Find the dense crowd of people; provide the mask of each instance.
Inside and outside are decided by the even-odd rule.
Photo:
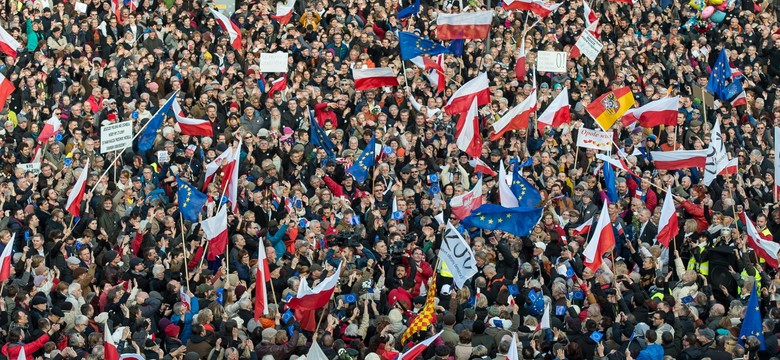
[[[495,1],[422,1],[422,11],[402,20],[396,16],[410,1],[294,1],[290,21],[275,16],[282,4],[260,1],[238,2],[229,17],[242,33],[237,49],[204,1],[36,1],[3,0],[0,24],[22,47],[0,50],[6,54],[0,72],[15,88],[1,107],[0,250],[11,257],[0,292],[0,357],[35,359],[107,359],[107,337],[121,355],[149,359],[293,359],[392,360],[417,344],[428,344],[415,358],[444,360],[497,359],[777,359],[780,314],[777,264],[749,244],[744,213],[764,239],[773,241],[780,228],[776,189],[774,129],[780,119],[780,34],[775,3],[744,0],[723,2],[721,23],[704,19],[700,2],[639,0],[635,3],[569,0],[548,16],[505,10]],[[481,71],[489,75],[490,103],[479,110],[483,162],[494,171],[533,159],[520,173],[542,196],[543,215],[527,236],[464,226],[449,202],[481,181],[483,203],[499,204],[499,176],[479,173],[456,143],[459,116],[443,112],[447,99]],[[618,170],[615,184],[606,184],[597,150],[576,147],[579,128],[599,129],[585,107],[604,92],[629,85],[637,107],[665,97],[680,96],[677,125],[651,128],[614,124],[614,154],[624,154],[630,172]],[[444,55],[445,87],[440,92],[421,68],[401,59],[397,32],[407,31],[435,41],[437,15],[495,9],[490,38],[464,41],[462,52]],[[127,121],[141,134],[160,107],[174,94],[187,118],[209,120],[213,137],[184,135],[172,114],[167,112],[151,147],[101,153],[101,128]],[[703,185],[704,169],[656,170],[650,151],[707,149],[717,120],[729,158],[738,158],[738,172]],[[489,141],[490,126],[529,96],[537,96],[541,113],[565,87],[569,92],[570,121],[554,128],[531,125]],[[228,206],[228,243],[223,255],[207,259],[207,237],[198,221],[183,221],[177,178],[203,190],[210,198],[197,217],[204,220]],[[585,6],[592,8],[603,49],[594,62],[583,56],[569,58],[565,73],[534,72],[537,51],[570,51],[586,26]],[[469,242],[479,271],[460,288],[438,255],[448,221]],[[579,232],[585,222],[598,220],[609,185],[617,188],[618,201],[607,204],[616,242],[596,272],[584,265],[583,248],[595,238],[593,230]],[[731,71],[741,73],[748,104],[734,106],[703,91],[721,49],[728,49]],[[387,66],[396,72],[400,86],[356,91],[351,69]],[[339,279],[329,304],[313,311],[286,305],[304,289],[313,289],[335,274]],[[658,243],[659,219],[667,189],[672,191],[681,229],[669,248]],[[221,186],[230,176],[224,168],[206,175],[226,151],[240,153],[237,197],[231,202]],[[381,147],[365,181],[359,182],[348,171],[373,139]],[[259,66],[260,53],[288,52],[288,73],[265,73]],[[755,286],[762,328],[748,337],[741,332]],[[87,164],[86,188],[76,217],[65,206]],[[430,307],[436,313],[431,325],[404,335],[414,319]],[[335,146],[332,155],[312,138],[312,123],[321,127]],[[255,316],[257,286],[267,287],[267,313]],[[59,118],[63,126],[49,140],[38,137],[51,117]],[[270,280],[256,282],[257,267],[267,261]],[[515,66],[522,43],[528,53],[519,77]],[[540,326],[546,310],[550,325]]]

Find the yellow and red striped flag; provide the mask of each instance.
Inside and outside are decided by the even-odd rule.
[[[407,329],[404,333],[401,338],[402,343],[404,343],[417,332],[426,330],[428,327],[436,322],[435,305],[435,301],[437,289],[435,274],[433,280],[428,290],[426,301],[422,310],[412,321]]]

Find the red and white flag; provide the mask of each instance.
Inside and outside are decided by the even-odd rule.
[[[187,308],[187,312],[191,311],[192,305],[192,300],[190,295],[185,291],[183,285],[182,287],[181,285],[179,294],[180,302],[182,302],[185,306]]]
[[[432,85],[437,89],[437,93],[444,91],[446,80],[445,75],[444,63],[443,61],[444,57],[442,53],[434,59],[427,56],[420,56],[410,59],[410,61],[422,69]]]
[[[242,40],[241,31],[238,26],[234,23],[226,16],[214,9],[211,9],[211,12],[223,30],[227,32],[229,36],[231,45],[234,49],[239,50],[242,48]]]
[[[361,69],[353,68],[352,71],[356,90],[366,90],[388,86],[393,87],[399,85],[397,76],[394,70],[388,67],[380,67],[378,68],[371,68]]]
[[[0,52],[12,57],[15,61],[18,55],[17,50],[21,47],[20,43],[9,34],[4,28],[0,27]]]
[[[572,229],[573,234],[576,235],[585,235],[589,233],[593,223],[594,218],[591,218],[585,222],[577,227]]]
[[[482,140],[479,129],[479,124],[477,99],[474,98],[471,106],[465,116],[461,116],[457,125],[458,130],[456,136],[456,144],[459,149],[465,152],[472,157],[480,157],[482,150]]]
[[[264,245],[260,244],[258,247],[258,256],[255,285],[255,301],[254,316],[255,320],[259,320],[263,315],[267,315],[269,313],[268,306],[268,297],[266,283],[271,281],[271,273],[269,268],[269,264]]]
[[[598,20],[598,18],[595,13],[596,12],[593,12],[588,3],[588,1],[583,1],[583,10],[584,14],[585,26],[587,28],[589,27]]]
[[[345,262],[341,261],[334,274],[328,277],[313,288],[309,288],[307,281],[301,281],[296,297],[289,300],[288,307],[299,310],[313,310],[321,308],[325,306],[331,298],[338,283],[343,264]]]
[[[200,222],[203,231],[206,238],[209,242],[207,256],[207,260],[212,261],[216,259],[216,257],[225,253],[228,242],[227,208],[226,206],[222,206],[215,216],[206,219]]]
[[[284,92],[287,88],[287,76],[285,73],[283,76],[276,79],[271,82],[271,85],[268,91],[268,94],[271,95],[275,94],[275,92],[278,92],[282,93],[283,98],[284,96]]]
[[[88,159],[85,166],[82,170],[75,184],[71,190],[69,194],[68,199],[66,205],[66,209],[71,215],[75,217],[80,215],[81,203],[84,196],[87,184],[87,180],[89,173],[89,161]]]
[[[11,238],[9,242],[5,246],[3,250],[0,254],[0,282],[4,282],[6,280],[10,277],[11,269],[13,258],[13,253],[15,238],[16,233],[13,233]]]
[[[734,158],[730,159],[724,168],[720,171],[718,175],[727,175],[736,174],[738,171],[738,158],[734,157]]]
[[[492,124],[493,130],[490,135],[490,139],[494,141],[499,139],[508,131],[528,128],[530,116],[536,111],[538,106],[536,89],[533,89],[530,95],[519,104],[506,113],[501,119]]]
[[[538,16],[543,18],[548,16],[564,3],[551,3],[541,0],[504,0],[502,3],[502,7],[506,10],[524,10],[531,11]]]
[[[678,219],[672,195],[671,187],[668,187],[661,212],[658,227],[657,241],[665,247],[669,249],[669,244],[672,239],[677,236],[679,229]]]
[[[476,77],[469,81],[462,86],[454,93],[452,95],[445,106],[444,110],[449,115],[464,113],[468,111],[475,97],[478,101],[478,107],[490,103],[490,98],[489,81],[486,73],[481,73]]]
[[[436,37],[440,40],[467,39],[484,39],[488,37],[491,27],[494,11],[482,11],[454,14],[438,14],[437,21]]]
[[[594,37],[598,39],[600,35],[597,31],[598,26],[599,22],[595,21],[586,27],[586,31],[590,32]],[[576,43],[575,43],[570,50],[569,55],[569,59],[577,59],[581,56],[581,51]],[[578,38],[578,42],[582,35],[582,34]]]
[[[637,121],[643,128],[650,128],[661,125],[672,126],[676,126],[679,103],[679,96],[664,98],[651,102],[641,107],[629,109],[622,118],[622,125],[626,127]]]
[[[604,154],[596,154],[596,158],[610,164],[616,168],[620,170],[624,171],[631,175],[635,177],[642,178],[632,171],[622,159],[617,160],[607,156]]]
[[[498,182],[499,190],[499,198],[501,206],[508,208],[513,208],[519,206],[518,198],[511,190],[510,185],[512,182],[513,173],[506,170],[503,161],[500,162]]]
[[[563,86],[562,90],[538,118],[537,121],[539,124],[538,128],[541,133],[543,131],[545,126],[549,126],[555,129],[562,125],[571,121],[570,116],[570,107],[567,88]]]
[[[419,356],[441,335],[443,331],[440,332],[433,336],[417,344],[413,347],[407,351],[403,353],[398,356],[397,360],[414,360]]]
[[[0,100],[0,111],[4,108],[6,101],[10,99],[10,96],[16,89],[12,82],[0,73]]]
[[[473,158],[469,161],[469,165],[473,167],[475,172],[484,174],[482,175],[496,176],[497,174],[492,168],[479,158]]]
[[[593,235],[583,252],[585,259],[583,262],[585,266],[595,272],[601,266],[603,255],[609,252],[615,246],[615,237],[608,211],[608,201],[605,200]]]
[[[238,213],[238,180],[239,176],[240,158],[243,139],[239,139],[239,143],[237,148],[233,152],[233,156],[229,164],[233,164],[228,168],[230,168],[228,173],[227,169],[223,169],[226,175],[229,174],[229,178],[227,187],[227,191],[228,199],[231,204],[231,208],[234,213]]]
[[[185,135],[198,136],[204,136],[213,137],[213,132],[212,127],[209,121],[204,119],[197,119],[184,117],[181,107],[177,99],[175,99],[171,106],[181,133]]]
[[[765,262],[777,270],[779,265],[778,258],[778,252],[780,252],[780,243],[769,240],[765,240],[758,231],[752,221],[748,218],[746,213],[742,212],[740,216],[745,223],[748,237],[748,244],[758,256],[766,261]]]
[[[51,118],[44,123],[44,126],[40,133],[38,137],[38,141],[45,144],[48,143],[49,139],[57,134],[60,129],[62,125],[61,121],[59,119],[56,114],[53,114]]]
[[[704,149],[705,150],[683,150],[663,152],[664,151],[652,151],[651,156],[654,162],[656,170],[676,170],[688,168],[704,168],[706,165],[708,150]]]
[[[212,182],[221,166],[232,159],[232,148],[229,147],[228,149],[214,159],[213,161],[206,165],[205,170],[205,176],[202,191],[206,192],[208,185]]]
[[[730,67],[731,72],[732,74],[731,78],[734,79],[744,75],[744,73],[738,68]]]
[[[454,196],[450,201],[451,210],[453,215],[460,220],[465,218],[470,215],[472,211],[482,205],[482,196],[483,192],[482,185],[482,178],[480,177],[478,181],[474,186],[473,189],[460,195]]]
[[[747,104],[746,92],[744,90],[738,94],[735,98],[730,101],[731,105],[734,107]]]
[[[121,25],[122,24],[121,9],[123,4],[123,0],[111,0],[111,10],[112,14],[114,14],[117,20],[117,23]]]
[[[279,3],[276,8],[275,15],[271,15],[270,18],[277,20],[278,24],[284,25],[290,22],[293,12],[293,7],[288,5]]]
[[[722,171],[728,166],[729,162],[728,156],[725,145],[723,141],[720,125],[720,121],[716,119],[715,123],[711,130],[711,141],[708,147],[708,156],[703,179],[704,186],[709,186]]]
[[[507,350],[506,360],[519,360],[519,352],[517,343],[517,339],[516,335],[513,333],[511,334],[512,338],[508,351]]]
[[[526,77],[526,55],[527,53],[525,49],[525,39],[521,37],[521,47],[519,51],[514,70],[517,80],[524,81]]]
[[[113,339],[112,334],[109,330],[107,321],[104,325],[104,331],[103,335],[104,339],[104,360],[119,360],[120,356],[116,345]]]

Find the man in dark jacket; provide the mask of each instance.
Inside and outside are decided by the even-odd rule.
[[[300,325],[298,322],[294,322],[294,330],[288,342],[280,345],[275,344],[275,339],[277,330],[273,328],[267,328],[262,331],[262,342],[254,348],[258,358],[261,358],[266,355],[271,355],[276,359],[283,359],[288,358],[297,345],[299,340],[300,332]]]

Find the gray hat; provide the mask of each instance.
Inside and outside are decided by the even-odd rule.
[[[703,328],[705,329],[698,329],[699,335],[709,340],[714,340],[715,338],[715,333],[712,329],[708,328]]]
[[[67,260],[67,264],[72,265],[78,265],[80,264],[80,260],[76,257],[69,257]]]
[[[276,329],[272,328],[267,328],[262,331],[262,339],[265,341],[272,341],[276,335],[277,331]]]

